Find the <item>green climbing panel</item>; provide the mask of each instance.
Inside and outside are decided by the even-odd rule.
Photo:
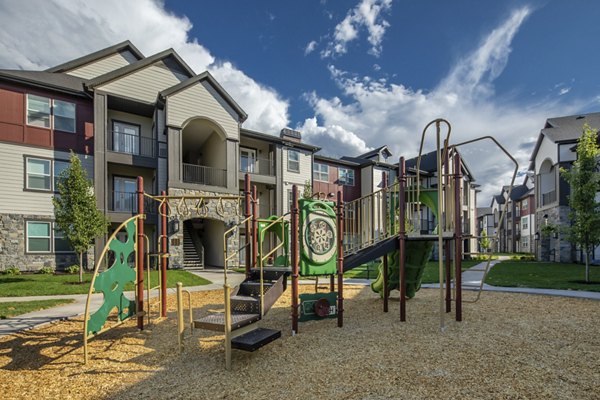
[[[102,292],[104,296],[104,301],[100,308],[90,316],[88,323],[88,334],[94,334],[100,331],[103,327],[113,309],[117,308],[118,314],[118,319],[122,321],[135,315],[136,311],[135,301],[127,298],[124,294],[125,285],[130,282],[135,283],[136,277],[135,267],[131,268],[128,264],[128,259],[135,252],[136,220],[131,220],[126,224],[125,229],[127,233],[127,242],[122,242],[115,237],[109,242],[108,247],[114,254],[114,263],[105,271],[97,275],[94,284],[94,288],[95,292]]]
[[[305,276],[328,275],[335,274],[337,270],[336,266],[337,250],[337,230],[336,215],[333,202],[327,201],[308,199],[299,199],[300,217],[300,275]]]

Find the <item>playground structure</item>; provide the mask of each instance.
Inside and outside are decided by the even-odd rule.
[[[345,204],[339,191],[336,202],[320,199],[299,199],[297,187],[293,186],[291,212],[285,215],[259,219],[257,190],[246,174],[243,196],[225,196],[244,205],[243,218],[226,230],[223,237],[224,267],[224,310],[190,322],[191,327],[225,333],[225,367],[230,370],[232,348],[253,351],[280,337],[281,331],[256,327],[287,288],[287,278],[291,275],[292,319],[292,335],[298,334],[300,321],[336,317],[338,327],[342,327],[344,314],[343,273],[366,262],[381,258],[380,275],[370,287],[382,296],[384,313],[388,311],[388,302],[391,290],[400,289],[400,321],[406,321],[406,299],[413,297],[419,289],[424,268],[437,241],[440,289],[440,330],[445,328],[445,314],[451,312],[455,302],[455,321],[462,321],[462,299],[461,264],[463,254],[463,241],[461,196],[462,184],[460,146],[484,139],[491,139],[517,164],[495,139],[487,137],[449,146],[450,124],[441,118],[428,124],[423,131],[417,164],[413,174],[407,172],[404,157],[400,158],[397,181],[389,186],[385,176],[383,189]],[[128,239],[125,244],[115,244],[117,231],[112,235],[96,267],[90,293],[94,290],[104,291],[108,311],[117,306],[119,324],[134,316],[138,318],[138,328],[143,329],[144,316],[150,312],[144,310],[144,269],[143,200],[146,196],[158,201],[162,220],[159,240],[161,269],[159,288],[160,318],[166,317],[166,280],[167,242],[166,219],[173,210],[179,214],[189,213],[188,201],[195,202],[194,209],[205,209],[209,200],[216,200],[216,207],[222,206],[223,196],[167,196],[164,191],[159,197],[143,193],[143,182],[138,178],[138,214],[118,228],[127,230]],[[419,167],[426,131],[435,123],[436,131],[438,184],[436,188],[422,187]],[[115,262],[104,274],[120,269],[136,282],[136,298],[133,302],[122,295],[122,284],[96,276],[107,249],[116,252]],[[299,294],[299,276],[330,276],[330,293]],[[84,333],[85,358],[87,362],[87,339],[109,329],[101,314],[89,316],[89,298],[86,310]],[[245,280],[234,289],[228,284],[228,270],[241,252],[245,253]],[[182,288],[178,286],[178,335],[181,346],[184,328]],[[437,223],[435,230],[422,229],[422,216],[429,210]],[[245,229],[245,242],[232,251],[229,245],[230,237],[239,237],[240,229]],[[135,255],[135,278],[123,266],[132,254],[132,248]],[[275,236],[275,245],[268,251],[263,250],[267,235]],[[448,130],[442,145],[441,126],[445,124]],[[478,301],[483,285],[482,281],[474,301]],[[484,274],[488,272],[491,259],[490,252]],[[512,190],[518,166],[516,165],[511,184]],[[500,223],[506,214],[506,207],[500,217]]]

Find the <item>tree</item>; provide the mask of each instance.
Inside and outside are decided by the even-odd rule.
[[[569,204],[571,209],[569,216],[572,225],[565,229],[570,242],[579,246],[585,254],[585,280],[588,284],[590,280],[589,259],[590,254],[600,242],[600,204],[596,199],[596,195],[600,187],[600,174],[599,170],[600,150],[597,141],[597,131],[586,124],[583,128],[583,135],[578,139],[577,150],[577,159],[570,170],[561,168],[561,175],[570,185]]]
[[[302,197],[306,199],[308,199],[312,198],[313,193],[312,192],[312,184],[310,179],[307,179],[304,185],[304,187]]]
[[[106,233],[108,225],[108,219],[96,208],[96,201],[91,182],[82,166],[79,158],[71,151],[70,166],[61,173],[57,180],[58,195],[53,197],[52,201],[54,206],[56,224],[70,243],[73,248],[79,255],[79,282],[83,283],[83,253],[87,251],[92,244],[94,239]]]
[[[491,242],[487,234],[486,230],[483,230],[482,235],[480,241],[480,245],[482,249],[485,253],[488,253],[491,248]]]

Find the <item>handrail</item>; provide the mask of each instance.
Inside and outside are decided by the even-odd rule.
[[[240,251],[246,247],[245,244],[244,247],[240,248],[232,255],[228,256],[227,245],[227,237],[233,232],[241,226],[245,224],[250,220],[251,220],[252,216],[249,216],[237,224],[233,226],[224,232],[223,237],[224,264],[224,284],[227,285],[227,262],[236,255],[238,255]]]
[[[259,237],[258,247],[259,245],[262,253],[262,246],[264,237],[264,233],[272,226],[278,223],[282,224],[281,225],[282,235],[282,241],[277,245],[270,251],[259,259],[259,269],[260,279],[259,277],[260,284],[259,288],[260,292],[260,311],[261,319],[264,315],[264,274],[263,269],[265,260],[284,246],[285,242],[285,221],[284,219],[287,214],[281,216],[274,220],[262,220],[265,222],[270,222],[267,226],[263,228],[262,233]]]

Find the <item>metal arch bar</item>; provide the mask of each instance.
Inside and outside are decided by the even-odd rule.
[[[450,148],[455,148],[469,144],[487,139],[492,140],[515,165],[515,167],[509,188],[508,197],[511,195],[518,171],[519,164],[513,156],[492,136],[487,135],[478,138],[451,145]],[[486,268],[483,275],[477,295],[475,300],[471,301],[462,301],[469,303],[474,303],[478,301],[480,297],[484,282],[488,272],[492,257],[491,251],[487,261]],[[506,202],[498,222],[498,226],[501,226],[506,214],[508,210],[508,200]],[[492,240],[499,244],[500,229],[498,229],[495,236]]]

